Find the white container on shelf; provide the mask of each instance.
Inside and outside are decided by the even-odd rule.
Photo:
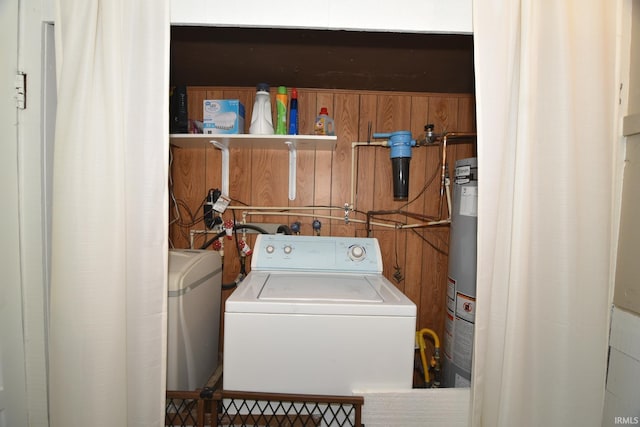
[[[270,135],[274,134],[274,130],[271,106],[271,99],[268,85],[263,83],[257,84],[257,91],[254,104],[249,132],[250,134],[263,135]]]

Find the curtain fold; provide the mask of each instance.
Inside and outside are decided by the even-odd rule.
[[[603,403],[609,318],[610,256],[612,245],[613,168],[616,89],[616,32],[615,5],[597,0],[575,1],[531,0],[475,0],[474,5],[474,31],[479,173],[477,303],[472,389],[472,426],[535,426],[600,425]]]
[[[55,25],[58,89],[58,100],[54,154],[51,305],[49,362],[50,382],[50,412],[51,426],[137,426],[164,425],[166,350],[166,325],[168,129],[169,0],[156,1],[92,0],[56,1],[57,13]]]

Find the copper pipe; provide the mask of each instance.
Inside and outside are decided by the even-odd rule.
[[[470,139],[476,140],[477,134],[473,132],[451,132],[449,133],[444,133],[441,138],[442,138],[442,163],[441,176],[440,199],[440,218],[443,217],[445,185],[446,175],[447,147],[447,143],[448,139],[457,140],[463,140],[459,142],[450,142],[454,144],[457,143],[468,143],[468,141],[463,141]]]

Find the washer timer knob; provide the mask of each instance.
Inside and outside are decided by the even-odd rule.
[[[267,245],[265,249],[268,254],[272,254],[275,250],[274,246],[270,244],[268,245]]]
[[[292,247],[289,245],[285,245],[283,249],[284,253],[286,254],[290,254],[292,251]]]
[[[359,245],[353,245],[349,247],[349,249],[348,254],[350,259],[354,261],[361,261],[366,257],[366,253],[365,248]]]

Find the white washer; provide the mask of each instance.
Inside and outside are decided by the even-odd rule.
[[[416,305],[382,275],[382,261],[378,240],[370,238],[318,237],[279,235],[259,235],[255,245],[251,271],[226,302],[225,314],[223,386],[225,390],[312,394],[350,395],[355,391],[387,391],[411,389],[412,382],[416,319]]]

